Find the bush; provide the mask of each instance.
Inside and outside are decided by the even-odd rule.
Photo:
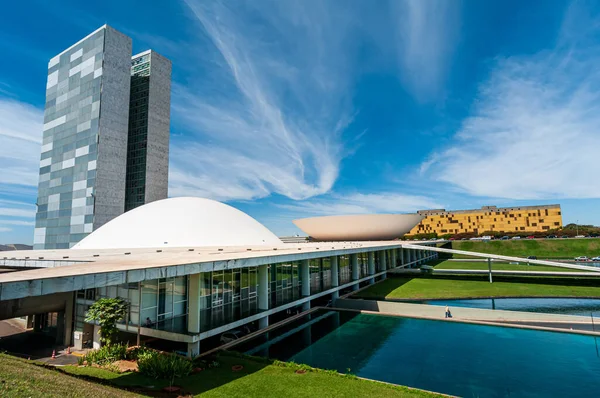
[[[111,345],[114,341],[118,333],[116,322],[122,319],[126,316],[128,308],[128,304],[123,298],[101,298],[92,304],[86,313],[85,321],[90,323],[97,322],[100,327],[100,342],[106,345]]]
[[[79,358],[79,364],[83,364],[85,361],[89,365],[94,364],[103,365],[114,362],[118,360],[122,360],[127,358],[127,354],[128,346],[121,344],[114,344],[112,345],[105,345],[98,349],[91,350],[84,356]]]
[[[138,354],[138,368],[139,372],[149,377],[156,379],[170,379],[182,377],[189,375],[192,370],[192,362],[175,354],[168,354],[160,353],[155,351],[147,350]]]
[[[128,360],[132,360],[137,361],[139,357],[139,355],[149,351],[151,350],[149,349],[144,346],[132,346],[127,349],[126,358]]]

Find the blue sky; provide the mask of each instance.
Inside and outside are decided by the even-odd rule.
[[[241,1],[177,0],[160,2],[103,0],[96,2],[30,0],[4,4],[0,23],[0,243],[32,242],[47,66],[48,59],[105,23],[132,37],[135,53],[151,48],[173,60],[170,184],[169,196],[193,195],[226,201],[258,219],[280,236],[299,232],[290,221],[302,217],[333,214],[410,212],[428,208],[464,209],[490,205],[506,206],[561,203],[565,222],[600,224],[599,146],[600,141],[600,6],[593,2],[533,1],[355,0]]]

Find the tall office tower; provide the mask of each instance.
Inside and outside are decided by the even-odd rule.
[[[126,212],[145,203],[167,198],[168,178],[170,107],[171,62],[167,59],[153,51],[149,50],[132,57],[131,68],[131,89],[129,113],[129,131],[127,153],[127,163],[125,208]]]
[[[124,211],[129,107],[130,101],[130,78],[132,45],[130,38],[110,27],[105,25],[51,59],[49,63],[39,179],[34,249],[54,249],[69,248],[88,234]]]

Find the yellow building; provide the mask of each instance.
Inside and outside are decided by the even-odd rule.
[[[540,232],[562,228],[562,218],[560,205],[527,206],[504,208],[498,208],[494,206],[485,206],[480,209],[470,210],[447,211],[443,209],[417,211],[426,217],[408,233],[411,235],[433,233],[440,235],[447,234],[469,233],[480,234],[490,231],[503,232]]]

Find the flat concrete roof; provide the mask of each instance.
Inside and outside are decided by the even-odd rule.
[[[94,250],[77,249],[13,251],[0,256],[0,266],[13,266],[18,263],[25,267],[35,267],[36,262],[44,262],[45,268],[39,268],[0,274],[0,300],[14,299],[24,297],[136,282],[153,279],[194,274],[204,272],[238,268],[290,261],[296,261],[314,258],[403,247],[407,242],[397,241],[380,241],[376,242],[320,242],[287,244],[272,246],[202,247],[117,249]],[[421,242],[432,246],[436,241]],[[53,261],[57,262],[56,267],[47,264]]]

